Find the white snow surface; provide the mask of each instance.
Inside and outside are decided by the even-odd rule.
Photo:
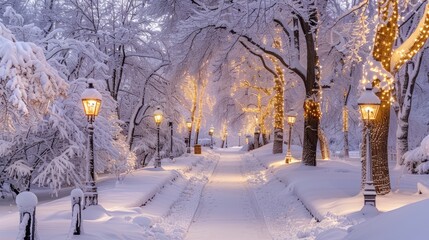
[[[292,146],[292,154],[294,158],[291,164],[284,164],[285,154],[272,154],[272,144],[263,147],[250,152],[239,151],[239,148],[218,149],[214,151],[203,148],[203,155],[186,154],[172,162],[168,159],[162,159],[163,169],[147,168],[135,171],[125,177],[120,183],[113,177],[103,177],[97,181],[99,192],[99,205],[90,207],[83,211],[83,234],[79,236],[67,236],[71,218],[70,196],[41,203],[36,210],[37,226],[40,239],[215,239],[314,239],[323,240],[348,239],[428,239],[424,229],[429,217],[426,213],[429,206],[428,194],[424,189],[422,194],[418,193],[417,182],[420,190],[429,185],[429,180],[426,176],[406,174],[402,169],[394,168],[394,161],[391,168],[392,192],[384,196],[377,196],[377,210],[363,207],[363,198],[360,188],[361,167],[359,158],[328,160],[318,160],[318,167],[303,166],[300,161],[301,147]],[[0,235],[2,240],[16,239],[18,233],[19,215],[17,211],[0,207]],[[11,204],[11,199],[0,200],[1,205]]]

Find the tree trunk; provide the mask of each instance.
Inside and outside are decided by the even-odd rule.
[[[267,134],[266,133],[262,133],[262,144],[264,145],[268,144],[269,141],[268,140]]]
[[[199,130],[201,129],[197,128],[195,132],[195,139],[194,144],[197,145],[198,144],[199,136]]]
[[[346,159],[350,158],[349,151],[349,146],[348,135],[348,131],[344,131],[344,150],[343,148],[344,154],[344,158]]]
[[[259,148],[259,135],[261,134],[257,133],[254,133],[254,149]]]
[[[310,99],[306,99],[304,106],[304,134],[303,151],[302,160],[304,165],[311,166],[316,166],[316,155],[318,136],[318,131],[320,112],[320,104]]]
[[[390,105],[388,101],[386,101],[390,99],[390,94],[384,93],[389,96],[381,97],[382,93],[381,92],[376,94],[381,100],[381,105],[378,113],[376,118],[373,123],[371,129],[371,154],[374,186],[377,194],[382,195],[389,193],[391,189],[390,182],[387,153],[388,141],[388,136],[390,113]],[[362,149],[362,184],[365,180],[366,168],[366,144],[363,140]]]
[[[283,153],[283,129],[276,128],[275,130],[274,128],[274,132],[273,149],[273,154]]]
[[[319,125],[318,131],[318,135],[320,146],[321,153],[323,161],[324,160],[329,160],[330,158],[330,153],[329,144],[327,140],[324,132]]]

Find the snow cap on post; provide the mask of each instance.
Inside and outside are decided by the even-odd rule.
[[[84,194],[82,190],[78,188],[74,189],[71,192],[71,197],[73,198],[77,198],[81,197],[79,198],[83,199]]]
[[[371,83],[368,83],[365,88],[365,90],[359,98],[358,100],[358,104],[361,112],[362,119],[367,121],[369,120],[373,120],[376,118],[381,102],[380,100],[375,94],[372,90],[372,86]]]
[[[18,194],[16,198],[16,203],[20,211],[32,211],[36,206],[38,202],[37,196],[33,193],[28,191],[26,191]]]
[[[102,95],[94,88],[93,83],[92,81],[88,81],[88,88],[87,88],[82,92],[81,96],[81,100],[83,104],[85,114],[89,117],[93,117],[98,116],[100,110],[102,98]]]

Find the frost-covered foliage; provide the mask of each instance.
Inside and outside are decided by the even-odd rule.
[[[419,147],[416,148],[405,153],[403,157],[404,161],[404,162],[409,173],[425,174],[429,174],[429,136],[426,136],[422,141]]]
[[[44,48],[39,47],[34,43],[17,41],[15,36],[6,27],[0,23],[0,87],[3,98],[1,117],[4,123],[1,130],[0,153],[1,158],[0,167],[0,181],[5,187],[9,184],[16,193],[24,189],[29,189],[31,184],[36,184],[49,187],[55,192],[65,185],[79,185],[86,170],[87,140],[86,128],[87,124],[81,105],[80,95],[87,86],[88,78],[76,78],[81,74],[93,73],[103,77],[103,55],[91,44],[69,39],[51,39],[47,41],[38,41]],[[117,104],[108,91],[104,81],[96,81],[95,86],[103,95],[102,112],[95,122],[95,166],[97,172],[113,172],[117,174],[125,173],[134,168],[135,155],[129,151],[124,138],[121,134],[122,128],[116,112]],[[45,57],[45,54],[50,58],[49,64]],[[53,34],[51,38],[57,35]],[[67,83],[64,78],[68,79]]]

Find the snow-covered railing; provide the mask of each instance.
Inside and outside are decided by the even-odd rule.
[[[69,233],[69,237],[71,235],[80,235],[82,231],[81,228],[82,218],[81,220],[82,210],[82,202],[84,194],[82,190],[77,188],[71,191],[71,196],[72,214],[72,218],[71,225]]]
[[[20,219],[19,232],[16,240],[32,240],[37,239],[36,227],[35,220],[36,222],[35,216],[36,206],[38,202],[37,196],[34,193],[26,191],[27,192],[22,192],[18,194],[16,198],[16,202],[20,215]]]

